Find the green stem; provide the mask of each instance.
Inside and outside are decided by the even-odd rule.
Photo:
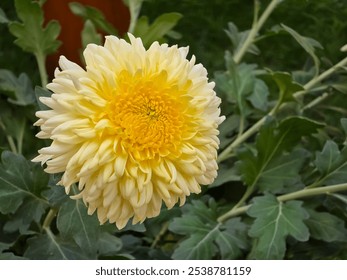
[[[278,101],[277,105],[273,109],[269,114],[265,116],[256,123],[245,132],[240,135],[225,149],[221,152],[217,159],[218,164],[219,163],[229,158],[231,155],[232,150],[242,143],[259,130],[259,129],[264,123],[268,116],[274,115],[279,109],[279,105],[281,105],[281,101]],[[304,90],[297,92],[292,95],[296,98],[303,96],[305,94],[313,87],[321,81],[326,78],[333,73],[338,69],[346,64],[347,64],[347,57],[342,60],[327,70],[311,80],[311,81],[304,85]],[[305,106],[304,108],[308,106],[312,106],[321,101],[320,98],[324,100],[323,96]]]
[[[13,153],[18,154],[18,151],[14,141],[13,137],[7,134],[6,133],[6,128],[4,124],[0,118],[0,126],[2,130],[3,130],[6,135],[7,140],[11,150]]]
[[[54,219],[56,215],[58,210],[54,208],[51,208],[48,213],[43,223],[42,228],[47,231],[47,229],[50,229],[50,225],[53,220]]]
[[[157,235],[150,247],[151,248],[155,248],[156,246],[159,242],[162,236],[167,232],[169,225],[169,224],[167,221],[162,227],[160,231]]]
[[[258,17],[254,17],[255,21],[254,19],[253,25],[248,35],[241,48],[236,52],[234,56],[234,60],[236,64],[240,63],[240,62],[245,54],[248,50],[250,46],[254,43],[254,40],[258,33],[258,32],[261,28],[272,12],[276,7],[282,0],[272,0],[263,13],[259,19],[258,21],[257,18]]]
[[[277,199],[278,201],[283,202],[296,199],[300,199],[306,197],[332,193],[342,191],[346,191],[347,189],[347,184],[336,184],[338,185],[333,185],[321,187],[313,188],[306,188],[302,190],[287,194],[278,196]],[[222,223],[231,218],[245,213],[252,205],[253,204],[251,204],[236,208],[234,207],[229,211],[218,218],[218,222]]]
[[[302,112],[308,109],[310,109],[323,101],[329,96],[331,95],[327,92],[325,92],[320,96],[319,96],[310,102],[301,109]]]
[[[304,90],[296,93],[293,96],[296,98],[300,97],[304,95],[312,88],[320,82],[332,74],[338,69],[342,67],[347,64],[347,57],[346,57],[336,64],[327,70],[322,73],[318,76],[314,78],[304,85]]]
[[[248,188],[239,201],[235,204],[231,210],[231,211],[240,208],[241,205],[243,205],[253,192],[254,190],[255,184],[251,185],[253,186],[248,187]]]
[[[47,86],[48,80],[47,73],[45,65],[45,60],[46,58],[44,54],[42,53],[36,53],[35,55],[37,62],[39,70],[42,87],[45,88],[46,84]]]
[[[221,152],[217,159],[218,164],[219,163],[231,157],[232,153],[232,152],[235,148],[241,144],[256,132],[260,129],[260,128],[265,122],[267,118],[274,115],[278,110],[281,104],[279,101],[274,108],[265,116],[262,118],[246,131],[240,135],[226,148]]]

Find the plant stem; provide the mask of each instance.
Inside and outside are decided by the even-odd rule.
[[[42,228],[47,231],[47,229],[50,229],[50,225],[56,215],[58,210],[54,208],[51,208],[48,213],[43,223]]]
[[[42,53],[36,53],[35,55],[37,62],[39,70],[42,87],[45,88],[46,84],[47,86],[48,80],[47,73],[45,65],[45,60],[46,58],[44,54]]]
[[[281,1],[282,0],[272,0],[266,9],[258,20],[256,16],[253,18],[255,19],[253,23],[252,27],[248,35],[241,48],[236,52],[234,56],[234,60],[236,64],[240,63],[241,60],[247,51],[254,41],[255,37],[257,36],[258,32],[261,28],[272,12]]]
[[[156,246],[159,242],[162,236],[167,232],[169,225],[169,224],[167,221],[162,227],[160,231],[154,240],[150,247],[151,248],[155,248]]]
[[[240,135],[226,148],[221,152],[217,159],[217,163],[219,163],[227,159],[231,156],[232,152],[232,150],[242,143],[259,130],[259,129],[265,122],[267,118],[275,114],[278,110],[281,104],[279,101],[274,108],[265,116],[262,118],[246,131]]]
[[[219,163],[229,158],[231,155],[232,150],[242,143],[259,130],[259,129],[263,124],[268,117],[274,115],[279,110],[279,106],[282,105],[280,99],[277,104],[269,114],[265,116],[256,123],[246,131],[240,135],[225,149],[221,152],[217,159],[218,164]],[[303,86],[304,90],[295,93],[292,95],[296,98],[303,96],[305,94],[313,87],[318,83],[333,73],[338,69],[346,64],[347,64],[347,57],[342,60],[318,76],[313,79]],[[323,100],[327,97],[324,95],[317,98],[310,103],[304,107],[306,109],[315,105]]]
[[[296,98],[300,97],[307,93],[307,91],[314,87],[317,84],[332,74],[338,69],[343,66],[347,64],[347,57],[346,57],[336,64],[327,70],[322,73],[318,76],[314,78],[304,85],[304,90],[296,93],[293,96]]]
[[[14,141],[13,137],[11,136],[6,133],[6,128],[4,124],[0,118],[0,127],[4,132],[6,135],[7,140],[11,150],[13,153],[18,154],[18,151]]]
[[[320,96],[319,96],[310,102],[301,109],[302,112],[315,106],[323,101],[329,96],[331,95],[327,92],[325,92]]]
[[[277,199],[280,202],[284,202],[289,200],[300,199],[306,197],[332,193],[347,190],[347,184],[336,184],[338,185],[333,185],[321,187],[313,188],[312,189],[306,188],[302,190],[287,194],[278,196]],[[251,204],[236,208],[235,207],[226,213],[222,215],[218,218],[218,222],[222,223],[231,218],[245,213],[252,205],[253,204]]]

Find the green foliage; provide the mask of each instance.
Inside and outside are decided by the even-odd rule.
[[[57,221],[57,226],[61,234],[62,238],[66,240],[73,239],[79,246],[81,248],[91,255],[96,253],[97,248],[97,244],[99,229],[99,223],[95,215],[91,218],[87,213],[86,208],[80,200],[70,200],[62,205],[58,214]]]
[[[202,188],[202,193],[190,196],[183,208],[162,209],[160,215],[134,226],[130,223],[120,232],[114,225],[100,225],[95,213],[89,216],[83,201],[70,198],[75,192],[75,185],[67,196],[64,188],[58,185],[62,174],[46,174],[41,166],[30,161],[44,144],[34,137],[38,130],[32,125],[36,120],[35,111],[48,109],[38,98],[50,96],[51,92],[46,89],[44,62],[45,56],[56,51],[60,43],[56,40],[61,30],[57,21],[46,22],[41,7],[43,1],[18,0],[0,3],[0,66],[0,153],[0,259],[346,259],[347,237],[347,145],[347,111],[345,107],[347,90],[347,61],[339,50],[347,41],[346,2],[334,0],[303,1],[299,0],[279,1],[273,12],[262,23],[258,22],[266,7],[266,2],[254,9],[252,1],[229,0],[205,1],[186,0],[180,2],[160,0],[152,1],[126,0],[131,16],[129,31],[142,39],[146,47],[156,41],[190,47],[190,51],[206,68],[216,84],[215,90],[222,101],[221,110],[226,119],[220,126],[219,175],[212,184]],[[117,34],[117,28],[106,21],[102,11],[76,3],[70,3],[70,9],[85,21],[81,37],[83,45],[102,42],[101,33]],[[43,86],[38,86],[39,75]],[[33,62],[36,57],[38,68]],[[257,11],[256,16],[249,11]]]
[[[8,101],[13,104],[21,106],[25,106],[34,104],[35,102],[34,91],[33,93],[31,81],[27,75],[23,73],[17,78],[12,72],[5,69],[0,69],[0,89],[3,93],[8,95]]]
[[[321,175],[319,182],[322,184],[337,184],[341,183],[346,182],[347,178],[347,148],[343,148],[341,152],[336,143],[329,139],[324,146],[322,152],[317,152],[316,155],[315,164],[317,168]]]
[[[249,231],[249,235],[256,238],[254,247],[252,249],[251,258],[260,259],[281,259],[285,256],[286,245],[285,238],[289,235],[300,241],[307,241],[309,237],[309,231],[303,220],[308,219],[308,214],[302,206],[302,202],[293,200],[285,203],[277,201],[277,199],[273,196],[268,194],[264,196],[255,198],[252,206],[247,212],[249,216],[256,218]]]
[[[318,76],[319,72],[320,61],[318,57],[315,52],[315,48],[319,48],[321,49],[323,48],[319,42],[311,38],[302,36],[297,32],[291,28],[283,24],[280,26],[293,37],[303,48],[311,57],[313,59],[315,67],[315,71]]]
[[[13,213],[19,209],[24,207],[27,208],[31,208],[28,204],[32,204],[32,208],[31,211],[42,214],[43,210],[47,206],[41,196],[41,192],[47,187],[48,177],[38,165],[35,165],[26,160],[23,156],[14,154],[5,150],[2,154],[1,158],[2,162],[0,166],[0,180],[1,184],[0,193],[0,212],[4,214]],[[29,215],[29,221],[24,222],[31,222],[31,219],[37,219],[37,215]],[[26,203],[23,203],[23,199],[27,199]],[[26,215],[26,211],[21,211]]]
[[[322,125],[308,119],[300,117],[292,117],[284,120],[276,127],[273,122],[263,126],[258,134],[255,145],[256,150],[248,149],[240,153],[239,158],[238,166],[244,182],[253,189],[257,185],[261,191],[270,191],[274,192],[283,191],[283,187],[287,187],[292,186],[300,180],[299,171],[305,159],[305,152],[301,150],[292,150],[299,142],[303,136],[307,136],[315,132]]]
[[[341,241],[346,241],[347,235],[347,231],[345,227],[345,222],[341,219],[329,213],[325,212],[319,212],[311,210],[309,212],[309,219],[305,221],[305,222],[309,229],[311,238],[328,242]]]
[[[76,15],[82,17],[85,21],[89,21],[88,25],[90,26],[91,25],[107,34],[117,35],[117,30],[108,22],[106,20],[104,16],[101,11],[97,9],[90,6],[85,6],[77,2],[72,2],[70,3],[69,4],[70,10]]]
[[[169,228],[172,232],[189,237],[181,242],[175,250],[172,256],[173,259],[211,259],[219,255],[220,258],[227,259],[233,259],[238,257],[242,254],[242,250],[247,247],[246,234],[247,227],[241,222],[240,218],[232,219],[222,225],[216,221],[218,216],[218,211],[217,206],[214,200],[210,199],[207,206],[201,201],[193,201],[191,205],[188,205],[184,208],[182,217],[176,218],[174,219]]]
[[[9,21],[9,20],[3,10],[0,8],[0,23],[8,23]]]
[[[142,37],[141,38],[145,47],[148,47],[152,42],[156,41],[163,42],[164,40],[164,35],[168,34],[182,17],[182,15],[178,13],[165,13],[156,18],[150,25],[149,22],[148,17],[144,16],[139,18],[134,30],[134,36]]]
[[[92,43],[101,45],[100,44],[102,43],[102,38],[101,34],[97,33],[97,31],[93,23],[93,22],[88,19],[88,20],[85,21],[83,30],[82,31],[81,35],[82,45],[85,48],[88,44]]]
[[[41,56],[55,52],[61,43],[56,39],[60,31],[60,26],[58,22],[54,21],[49,22],[45,28],[42,27],[44,20],[43,13],[38,3],[26,0],[16,0],[15,2],[17,14],[22,23],[18,22],[12,22],[8,25],[11,32],[16,38],[15,43],[21,47],[25,51]]]

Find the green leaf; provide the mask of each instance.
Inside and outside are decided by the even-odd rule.
[[[250,101],[254,108],[259,109],[263,111],[266,111],[268,107],[268,100],[269,90],[266,84],[263,80],[257,79],[255,79],[253,92],[246,98]]]
[[[297,173],[301,166],[304,158],[303,152],[297,151],[291,154],[285,154],[285,152],[291,152],[298,144],[303,136],[307,136],[312,134],[323,125],[309,119],[301,117],[291,117],[284,120],[276,127],[274,122],[270,122],[262,127],[256,139],[256,148],[255,152],[249,149],[242,151],[239,155],[240,161],[236,164],[242,176],[243,181],[249,186],[253,187],[257,184],[260,184],[262,190],[280,191],[284,185],[297,181],[299,177]],[[297,159],[293,157],[300,155],[300,158]]]
[[[178,13],[164,13],[155,19],[153,23],[149,25],[147,17],[141,17],[138,21],[136,26],[134,30],[134,36],[142,37],[141,38],[145,47],[149,46],[155,41],[162,41],[165,35],[175,27],[178,22],[182,17],[182,15]]]
[[[4,231],[9,232],[13,232],[18,231],[22,234],[29,234],[30,232],[28,231],[29,227],[33,221],[39,223],[48,206],[47,204],[42,202],[38,203],[37,200],[26,198],[16,212],[11,218],[4,226]]]
[[[35,103],[35,97],[31,82],[27,75],[23,73],[17,78],[10,70],[0,69],[0,90],[9,97],[8,100],[10,103],[21,106],[25,106],[30,105]]]
[[[60,32],[60,24],[56,21],[50,21],[45,28],[42,27],[44,20],[43,13],[38,3],[33,1],[23,0],[15,0],[15,5],[18,17],[23,22],[11,22],[9,25],[9,31],[17,38],[14,42],[25,51],[30,52],[38,56],[43,56],[54,52],[58,49],[60,42],[56,40]]]
[[[122,247],[122,243],[121,239],[107,232],[102,232],[99,237],[97,241],[97,243],[98,253],[105,256],[117,254],[121,249]]]
[[[211,229],[206,231],[206,233],[199,233],[193,234],[185,240],[181,242],[173,254],[171,258],[178,260],[187,260],[191,259],[200,260],[206,260],[211,259],[216,252],[216,246],[212,243],[218,235],[219,228],[220,227],[216,226]]]
[[[316,155],[315,164],[318,170],[321,174],[320,183],[325,185],[345,183],[347,179],[347,147],[344,147],[340,152],[336,143],[330,140],[328,140],[323,148],[322,152],[317,152]]]
[[[235,115],[228,116],[222,123],[219,127],[219,129],[220,149],[224,149],[231,142],[232,138],[239,127],[240,122],[240,118],[238,115],[234,114]]]
[[[105,18],[102,12],[99,10],[91,6],[85,6],[77,2],[73,2],[69,3],[70,10],[76,15],[82,17],[85,21],[89,21],[93,24],[93,28],[96,27],[96,28],[101,30],[108,34],[115,35],[117,35],[117,31]],[[93,34],[94,38],[95,40],[95,34]],[[90,24],[88,24],[90,30]]]
[[[225,54],[225,59],[229,77],[228,100],[230,102],[235,102],[238,106],[241,115],[243,118],[246,114],[246,98],[254,91],[255,83],[255,77],[254,70],[256,69],[256,65],[252,64],[247,64],[243,63],[239,65],[236,64],[231,56],[230,52],[227,51]]]
[[[309,210],[310,217],[304,222],[308,227],[310,231],[311,237],[316,239],[321,240],[328,242],[341,241],[347,241],[347,231],[345,227],[345,224],[343,220],[327,212],[318,212],[313,210]]]
[[[50,91],[39,86],[36,86],[35,89],[35,93],[36,101],[38,105],[40,110],[48,110],[52,109],[50,108],[46,105],[41,102],[40,102],[39,98],[42,97],[51,97],[52,93]]]
[[[98,221],[95,215],[91,216],[87,214],[87,208],[81,200],[73,200],[71,199],[62,205],[59,211],[57,218],[57,226],[60,232],[62,238],[65,240],[73,239],[77,243],[79,247],[83,250],[89,255],[94,256],[97,250],[97,242],[100,230],[100,226]]]
[[[316,155],[315,164],[320,173],[324,175],[329,174],[332,170],[336,161],[340,156],[340,152],[338,146],[334,141],[330,140],[328,140],[325,144],[323,149],[322,152],[316,152]]]
[[[27,249],[24,254],[24,257],[34,260],[71,260],[88,259],[87,255],[84,255],[80,248],[71,240],[62,240],[58,237],[56,237],[51,233],[47,234],[41,234],[29,239],[28,242],[29,245]]]
[[[1,154],[2,162],[0,169],[0,212],[4,214],[12,213],[16,212],[26,198],[26,202],[30,204],[34,213],[41,213],[43,208],[44,208],[49,204],[41,196],[41,192],[46,189],[48,180],[48,175],[43,172],[41,166],[37,164],[34,164],[27,160],[22,156],[6,151]],[[39,214],[27,217],[24,215],[23,219],[30,219],[24,222],[26,223],[37,219]],[[28,207],[28,205],[24,205],[23,207]],[[26,214],[24,210],[22,214]]]
[[[47,191],[43,192],[43,196],[47,199],[50,205],[54,207],[59,207],[64,203],[71,199],[67,196],[65,192],[65,188],[61,186],[55,185],[53,185],[50,181],[49,185],[49,189]]]
[[[274,72],[270,71],[269,75],[277,85],[279,89],[279,95],[280,95],[279,99],[281,103],[295,100],[293,96],[293,94],[304,89],[303,86],[294,81],[294,80],[291,74],[286,72]]]
[[[169,226],[170,231],[187,237],[179,243],[172,256],[173,259],[211,259],[218,254],[223,257],[237,258],[246,247],[247,242],[245,241],[246,235],[246,226],[241,222],[239,218],[233,219],[222,225],[217,222],[217,218],[219,214],[216,203],[211,199],[207,205],[201,201],[192,201],[192,203],[185,206],[183,210],[184,214],[180,218],[175,218]]]
[[[245,234],[247,230],[247,226],[242,222],[240,218],[235,218],[227,221],[221,228],[217,237],[215,241],[220,251],[221,257],[223,259],[234,259],[238,258],[241,254],[243,250],[247,249],[248,245],[247,234]]]
[[[86,20],[81,34],[82,40],[82,45],[84,49],[88,44],[94,43],[95,44],[101,45],[102,41],[102,37],[101,34],[97,33],[97,31],[92,21],[88,20]]]
[[[304,150],[298,149],[290,153],[286,153],[272,159],[270,161],[263,170],[260,177],[258,182],[258,186],[261,191],[271,191],[272,193],[285,191],[289,193],[289,187],[292,191],[294,186],[301,186],[301,177],[299,172],[307,156]]]
[[[6,15],[4,11],[0,8],[0,23],[9,23],[9,20]]]
[[[224,164],[220,164],[219,167],[218,171],[218,175],[214,182],[213,183],[209,185],[209,188],[217,187],[222,185],[225,183],[232,181],[240,181],[241,178],[240,177],[237,173],[236,169],[231,167]]]
[[[238,28],[237,27],[233,22],[229,22],[228,25],[228,29],[226,30],[225,31],[227,35],[231,41],[233,46],[233,54],[237,53],[244,44],[245,41],[250,31],[250,30],[239,32]],[[260,54],[260,50],[258,48],[255,44],[251,44],[247,50],[247,52],[257,55]]]
[[[293,37],[304,49],[311,57],[313,60],[315,65],[316,75],[320,74],[319,73],[319,69],[320,63],[319,59],[315,53],[315,48],[318,48],[323,49],[322,45],[317,41],[311,38],[307,37],[305,37],[301,35],[291,28],[281,23],[281,27]]]
[[[249,235],[258,239],[253,250],[253,257],[257,259],[281,259],[284,257],[286,249],[286,239],[289,235],[300,241],[307,241],[309,237],[309,231],[303,220],[308,219],[308,214],[302,206],[302,201],[291,201],[284,203],[277,200],[275,196],[268,194],[264,196],[255,198],[253,204],[247,212],[248,215],[255,218],[255,220],[249,231]]]

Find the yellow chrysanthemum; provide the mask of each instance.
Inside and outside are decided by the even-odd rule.
[[[220,100],[213,91],[214,83],[208,82],[206,69],[200,64],[195,64],[195,57],[186,60],[188,49],[154,42],[147,51],[140,40],[129,34],[130,44],[114,36],[107,36],[104,46],[88,45],[84,52],[86,70],[62,56],[59,62],[61,70],[56,69],[54,81],[47,86],[53,93],[51,97],[41,97],[40,101],[52,109],[37,112],[36,116],[40,119],[34,124],[42,127],[37,137],[52,140],[51,146],[40,149],[35,161],[47,164],[46,173],[64,173],[59,184],[64,186],[68,194],[72,184],[78,183],[79,193],[75,198],[81,198],[88,207],[88,213],[92,214],[96,210],[101,223],[107,222],[116,223],[118,228],[123,228],[132,217],[133,224],[158,215],[163,201],[169,209],[179,201],[182,206],[189,193],[200,193],[200,184],[211,184],[217,174],[218,125],[224,120],[220,115]]]

